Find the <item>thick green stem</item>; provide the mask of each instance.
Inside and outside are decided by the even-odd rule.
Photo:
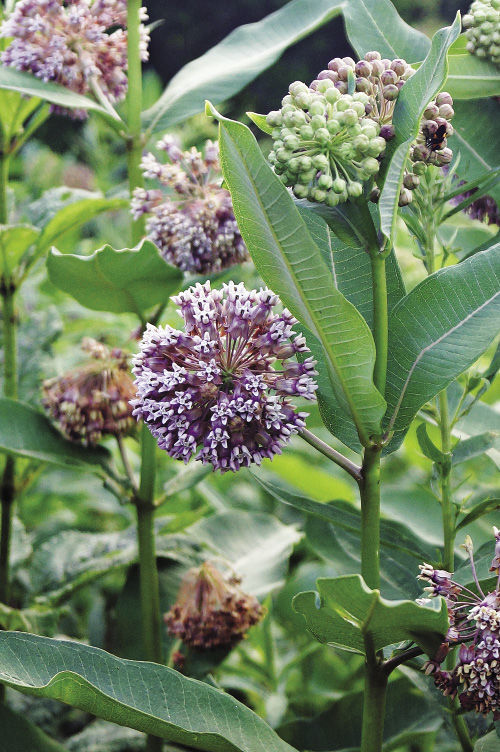
[[[387,684],[388,678],[381,669],[381,665],[375,663],[366,665],[363,712],[361,752],[381,752],[383,744],[383,734]]]
[[[456,707],[454,714],[453,712],[452,720],[455,731],[463,752],[473,752],[474,746],[471,740],[465,720],[463,716],[459,715]]]
[[[380,538],[380,463],[381,449],[377,447],[365,448],[361,472],[363,477],[360,483],[361,511],[361,573],[367,585],[373,589],[380,588],[380,567],[379,560]]]
[[[127,7],[127,15],[128,39],[127,43],[128,71],[127,120],[128,129],[127,148],[127,163],[130,195],[136,187],[143,186],[144,180],[140,165],[142,156],[143,142],[141,127],[142,93],[142,69],[140,53],[140,10],[143,0],[128,0]],[[132,243],[137,244],[144,235],[144,219],[132,221],[131,229],[132,233]]]
[[[448,400],[446,390],[444,390],[438,395],[439,409],[439,415],[441,439],[441,450],[446,459],[439,468],[442,514],[444,543],[443,568],[450,572],[454,572],[454,551],[456,532],[451,487],[451,436],[448,407]]]
[[[374,371],[374,382],[380,392],[385,394],[388,350],[388,303],[387,298],[386,263],[385,258],[378,253],[371,255],[373,299],[373,325],[374,337],[376,348],[376,359]]]

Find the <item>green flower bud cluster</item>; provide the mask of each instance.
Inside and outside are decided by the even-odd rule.
[[[463,25],[466,30],[467,44],[467,50],[481,58],[489,60],[498,66],[500,62],[500,0],[474,0],[468,12],[463,18]]]
[[[366,114],[383,126],[392,122],[392,115],[399,92],[406,81],[415,71],[404,59],[382,59],[380,53],[376,51],[369,51],[363,59],[356,62],[350,57],[332,59],[328,64],[328,68],[320,72],[317,77],[311,84],[311,88],[317,90],[322,80],[331,80],[341,93],[347,93],[349,77],[353,79],[356,92],[367,93],[370,99]],[[387,135],[381,134],[387,140],[392,137],[389,129]]]
[[[268,114],[266,120],[273,130],[274,147],[269,156],[269,160],[286,186],[291,187],[295,196],[334,206],[351,198],[362,196],[363,184],[379,172],[379,160],[387,144],[380,134],[380,125],[366,114],[366,109],[369,104],[369,96],[364,92],[341,93],[331,80],[323,79],[314,90],[301,81],[290,84],[288,95],[283,98],[281,109]]]

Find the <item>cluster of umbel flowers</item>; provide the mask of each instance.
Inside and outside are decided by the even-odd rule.
[[[221,187],[222,177],[219,161],[218,145],[210,141],[206,142],[203,155],[194,147],[187,151],[181,151],[172,136],[167,136],[158,142],[157,148],[165,153],[169,161],[164,163],[151,153],[145,155],[141,165],[146,178],[158,180],[168,191],[157,189],[146,190],[141,188],[135,189],[132,204],[132,211],[135,219],[148,214],[146,224],[148,236],[159,248],[165,260],[185,271],[198,274],[211,274],[248,259],[248,252],[241,236],[234,216],[232,202],[229,191]]]
[[[280,109],[269,113],[266,120],[272,131],[274,146],[269,156],[275,171],[296,196],[332,206],[362,195],[364,184],[370,182],[370,199],[377,201],[379,194],[376,181],[387,142],[396,135],[392,121],[395,103],[403,86],[415,71],[402,59],[382,59],[380,53],[373,51],[366,54],[364,59],[356,62],[350,57],[334,58],[309,86],[297,81],[291,84]],[[400,205],[407,205],[411,200],[411,192],[419,183],[419,176],[428,164],[445,164],[451,160],[451,152],[446,146],[446,136],[452,132],[449,120],[454,115],[450,95],[443,91],[426,109],[417,141],[410,155],[410,167],[406,170],[400,196]]]
[[[135,427],[130,401],[135,395],[135,388],[129,372],[127,355],[120,349],[110,349],[101,343],[91,338],[84,338],[81,348],[89,354],[89,361],[81,367],[62,376],[45,381],[43,385],[43,404],[48,413],[66,437],[73,441],[82,442],[87,445],[96,445],[103,436],[110,435],[118,437],[131,433]]]
[[[495,64],[500,66],[500,0],[474,0],[468,12],[463,18],[463,25],[466,30],[467,44],[467,50],[481,58],[488,60]]]
[[[314,360],[308,356],[301,363],[289,360],[294,354],[310,352],[304,338],[293,331],[296,320],[286,308],[280,313],[272,312],[279,298],[268,289],[247,291],[243,284],[225,283],[222,290],[212,290],[208,280],[204,285],[198,283],[172,299],[179,307],[186,331],[148,325],[142,339],[140,353],[135,357],[133,370],[136,377],[137,398],[132,401],[135,416],[144,420],[161,447],[173,458],[187,462],[192,456],[222,472],[234,471],[280,453],[283,445],[304,426],[307,413],[297,411],[289,400],[290,396],[315,399]],[[282,371],[274,368],[276,361],[281,361]]]
[[[20,0],[3,23],[0,32],[0,36],[13,39],[0,57],[4,65],[30,72],[44,81],[56,82],[75,92],[84,95],[90,92],[113,103],[124,99],[127,88],[127,33],[125,29],[127,20],[127,0]],[[141,57],[147,61],[149,36],[145,26],[141,25]],[[54,105],[52,110],[81,119],[86,117],[86,110],[70,110]],[[142,19],[147,20],[146,10],[142,8]]]
[[[496,589],[486,594],[482,590],[475,570],[472,541],[467,536],[465,547],[469,555],[477,593],[453,580],[450,572],[438,570],[427,564],[421,566],[420,578],[430,584],[426,589],[431,596],[443,596],[447,602],[450,624],[447,636],[434,657],[423,666],[427,674],[432,674],[436,685],[444,694],[453,698],[458,694],[460,703],[465,711],[473,710],[484,715],[493,712],[495,721],[500,719],[500,598],[499,577],[496,584]],[[490,571],[500,575],[500,531],[494,527],[495,541],[495,552]],[[452,648],[460,643],[456,665],[452,670],[442,670],[441,665]]]
[[[241,579],[233,574],[226,576],[211,562],[207,561],[200,566],[190,569],[183,579],[176,602],[164,618],[169,633],[179,638],[188,646],[206,649],[234,645],[242,639],[250,628],[263,618],[265,611],[256,598],[244,592],[241,587]]]

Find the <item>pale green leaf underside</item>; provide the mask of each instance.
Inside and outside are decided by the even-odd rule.
[[[61,641],[15,632],[2,632],[0,636],[0,682],[32,695],[57,699],[109,721],[133,728],[196,749],[212,752],[290,752],[294,749],[280,739],[268,725],[249,709],[227,694],[206,684],[186,677],[171,669],[156,664],[120,659],[99,649],[69,641]]]
[[[50,280],[60,289],[69,294],[85,307],[93,310],[108,311],[117,313],[128,312],[141,313],[159,302],[167,302],[169,296],[179,289],[183,276],[179,269],[170,265],[162,259],[157,248],[151,241],[145,240],[135,249],[116,250],[107,245],[87,257],[70,254],[61,254],[55,248],[48,257],[47,266]]]
[[[374,342],[368,326],[357,310],[331,283],[331,277],[318,249],[290,195],[265,160],[251,132],[243,125],[217,115],[220,123],[220,137],[221,159],[225,180],[231,192],[236,217],[243,237],[262,278],[322,346],[324,362],[318,364],[318,369],[326,367],[337,398],[343,410],[351,415],[360,435],[366,438],[379,430],[379,422],[384,400],[373,384],[372,378],[375,355]]]
[[[376,651],[388,645],[407,640],[416,641],[425,651],[437,648],[448,630],[448,615],[445,601],[441,599],[430,607],[418,605],[415,601],[390,601],[381,597],[378,590],[370,590],[359,575],[348,575],[335,578],[321,578],[316,581],[321,604],[317,606],[317,593],[313,591],[300,593],[293,600],[294,609],[305,617],[308,629],[319,642],[345,648],[364,654],[367,640]]]
[[[107,115],[106,110],[100,105],[92,99],[76,93],[58,84],[50,82],[45,82],[28,73],[22,72],[12,68],[0,65],[0,88],[17,91],[28,96],[43,99],[57,105],[73,109],[80,109],[97,111]]]
[[[389,354],[386,395],[388,406],[387,418],[391,429],[402,429],[409,424],[418,409],[473,363],[487,348],[498,332],[500,325],[500,243],[488,250],[479,253],[457,265],[440,270],[417,285],[395,308],[389,320]]]
[[[483,60],[466,52],[462,54],[450,55],[448,59],[449,68],[445,86],[447,90],[455,100],[470,99],[474,100],[487,97],[500,96],[500,69],[492,63]]]
[[[202,110],[206,99],[221,102],[234,95],[259,74],[275,62],[288,47],[306,36],[341,12],[344,2],[337,0],[294,0],[258,22],[239,27],[218,44],[203,55],[187,64],[171,80],[159,100],[143,114],[144,124],[154,131],[162,130],[173,125]]]

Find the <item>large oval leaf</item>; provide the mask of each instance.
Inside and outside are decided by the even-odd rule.
[[[389,319],[389,356],[386,395],[388,404],[387,421],[389,430],[404,430],[420,407],[442,390],[481,355],[497,334],[500,322],[500,243],[488,250],[481,252],[457,265],[443,269],[423,280],[397,305]]]
[[[102,447],[88,448],[66,440],[53,426],[47,417],[25,403],[5,398],[0,398],[0,451],[44,462],[70,466],[76,469],[93,469],[97,472],[102,470],[101,466],[106,463],[109,457],[108,451]]]
[[[258,22],[242,26],[232,32],[220,43],[181,69],[171,80],[159,100],[143,114],[144,124],[153,131],[163,130],[203,110],[205,99],[222,102],[235,94],[259,74],[275,62],[288,47],[309,34],[341,12],[345,0],[294,0]]]
[[[347,35],[352,46],[361,57],[369,51],[376,50],[385,58],[403,58],[410,62],[421,60],[427,55],[430,47],[430,41],[426,35],[406,24],[398,14],[393,4],[388,0],[348,0],[343,9]]]
[[[195,749],[214,752],[292,752],[293,748],[279,738],[267,724],[249,709],[229,695],[207,684],[186,677],[171,669],[159,665],[117,658],[99,649],[69,641],[62,641],[14,632],[2,632],[0,636],[0,682],[29,694],[57,699],[100,717]]]
[[[62,254],[54,248],[46,261],[50,280],[60,289],[69,294],[85,307],[94,310],[116,312],[135,312],[141,317],[143,312],[158,303],[168,301],[169,296],[179,289],[183,276],[181,271],[163,260],[156,246],[151,241],[145,240],[135,249],[116,250],[107,245],[87,257],[70,254]]]
[[[396,135],[389,143],[384,158],[385,168],[385,182],[380,196],[379,207],[382,232],[389,238],[393,238],[398,208],[399,195],[403,180],[404,170],[410,147],[418,134],[420,119],[428,103],[442,87],[447,75],[447,52],[452,43],[456,40],[460,32],[460,17],[458,13],[452,26],[441,29],[434,35],[431,48],[423,63],[414,75],[404,84],[396,103],[393,118]]]
[[[449,68],[446,83],[446,89],[455,100],[470,99],[478,99],[500,95],[500,72],[497,66],[465,51],[463,54],[453,54],[448,57]]]
[[[373,383],[373,371],[375,356],[375,346],[368,325],[357,310],[331,283],[331,275],[298,210],[286,189],[265,160],[252,133],[246,126],[222,117],[213,109],[213,114],[219,119],[221,160],[225,180],[231,192],[235,214],[242,235],[262,278],[321,345],[323,356],[317,367],[329,376],[336,397],[342,409],[351,416],[362,441],[367,442],[372,434],[378,433],[380,416],[385,401]]]

